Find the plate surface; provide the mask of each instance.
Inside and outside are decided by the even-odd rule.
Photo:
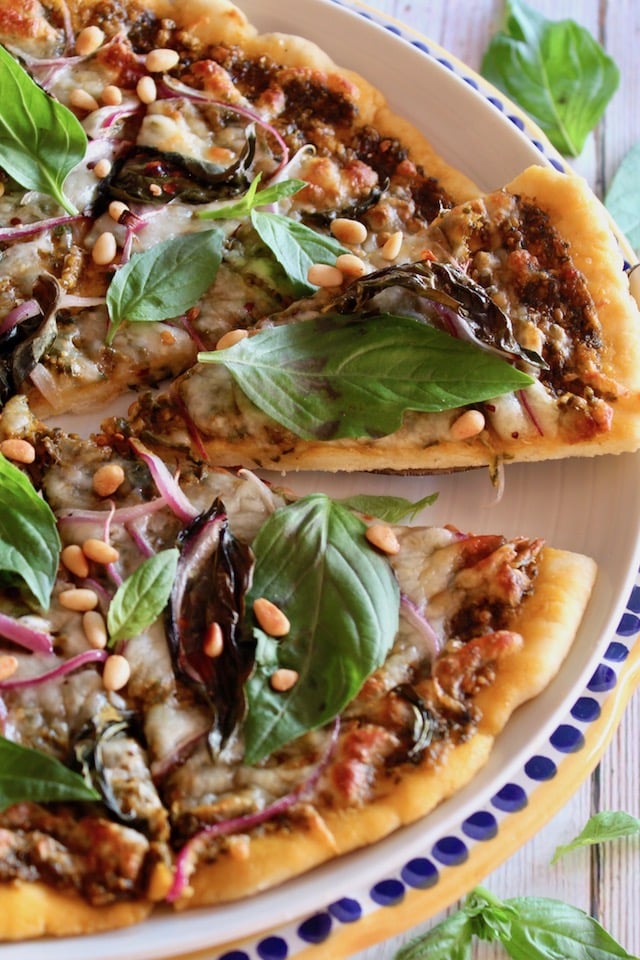
[[[438,501],[418,518],[421,523],[451,522],[468,531],[544,536],[554,546],[586,553],[598,561],[599,573],[593,597],[575,644],[560,673],[543,694],[517,712],[498,741],[488,764],[469,786],[423,820],[371,848],[334,862],[291,883],[242,903],[179,915],[160,915],[142,926],[86,938],[2,946],[4,960],[31,960],[46,953],[47,960],[158,960],[195,950],[203,960],[277,960],[305,954],[310,944],[326,944],[311,956],[337,958],[440,910],[526,840],[536,825],[530,817],[516,838],[503,822],[527,807],[531,794],[558,774],[548,816],[589,772],[638,672],[634,642],[638,627],[635,580],[640,550],[640,458],[627,455],[543,464],[510,465],[506,470],[504,495],[498,499],[485,471],[431,478],[288,476],[287,483],[302,493],[318,488],[343,496],[356,491],[391,493],[414,499],[438,490]],[[536,129],[507,101],[436,45],[352,0],[245,0],[239,5],[261,29],[297,33],[314,40],[337,61],[363,74],[384,92],[392,108],[421,128],[443,156],[487,191],[501,186],[531,163],[563,165]],[[341,934],[403,900],[409,903],[411,891],[420,891],[419,906],[376,928],[375,918],[353,947]],[[628,659],[626,683],[618,683],[618,671]],[[492,851],[487,858],[474,850],[484,844]],[[455,877],[450,897],[447,892],[450,875]],[[569,763],[571,776],[560,776]]]

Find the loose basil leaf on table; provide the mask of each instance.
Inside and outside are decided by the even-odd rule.
[[[413,318],[381,314],[361,320],[354,316],[326,315],[265,329],[228,349],[198,354],[201,362],[224,364],[247,397],[262,411],[303,439],[330,440],[343,437],[381,437],[399,429],[405,411],[439,412],[486,400],[530,385],[534,380],[506,361],[463,340],[456,339]]]
[[[313,494],[276,511],[265,521],[252,545],[255,556],[254,580],[247,597],[247,622],[255,599],[265,597],[284,611],[291,623],[290,634],[276,641],[259,630],[255,669],[245,686],[248,710],[243,729],[245,740],[245,761],[251,765],[295,738],[332,720],[356,695],[366,678],[384,661],[397,633],[399,618],[399,587],[388,560],[366,543],[366,525],[348,509],[323,494]],[[286,693],[272,690],[268,677],[279,667],[294,669],[300,677]]]
[[[57,571],[61,544],[54,515],[47,503],[35,490],[25,474],[0,454],[0,571],[11,578],[16,578],[28,589],[43,610],[48,608]]]
[[[37,750],[13,743],[0,735],[0,812],[15,803],[27,801],[38,803],[76,801],[91,801],[100,799],[99,794],[88,786],[80,775],[69,769],[57,760]]]
[[[107,617],[107,625],[110,646],[121,640],[133,638],[151,625],[162,612],[168,601],[175,577],[179,553],[176,547],[162,551],[144,560],[136,570],[121,583],[109,605]]]
[[[640,142],[634,145],[623,158],[621,163],[614,175],[604,198],[605,206],[636,253],[640,253],[640,192],[637,188],[638,180],[640,176]]]
[[[0,44],[0,88],[3,94],[0,115],[0,165],[20,186],[51,196],[71,215],[79,212],[63,192],[64,183],[72,168],[82,161],[87,147],[87,137],[79,121],[71,111],[45,92]]]
[[[571,842],[559,846],[554,853],[551,863],[555,863],[564,855],[578,848],[611,840],[627,837],[640,836],[640,820],[623,811],[601,811],[590,818],[584,828]]]
[[[551,21],[521,0],[507,0],[504,27],[492,39],[482,61],[481,74],[528,112],[562,154],[577,156],[582,150],[588,134],[598,123],[618,85],[620,76],[617,66],[591,34],[573,20]]]
[[[169,238],[134,256],[116,271],[107,291],[107,306],[110,322],[106,343],[111,344],[122,322],[163,321],[181,316],[193,306],[214,281],[221,262],[224,235],[222,231],[215,229]]]
[[[289,277],[295,283],[299,296],[312,292],[316,289],[307,279],[309,268],[314,264],[334,264],[338,255],[350,252],[332,237],[318,232],[297,221],[283,215],[253,209],[250,215],[252,225],[262,240],[269,248]]]

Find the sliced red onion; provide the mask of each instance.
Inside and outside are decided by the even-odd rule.
[[[160,493],[173,513],[184,523],[191,521],[199,515],[199,511],[189,500],[180,488],[176,478],[172,475],[164,462],[155,454],[150,451],[136,438],[131,438],[130,442],[137,455],[145,462]]]
[[[53,652],[53,639],[51,635],[28,626],[16,618],[0,613],[0,635],[25,648],[34,652],[49,653]]]
[[[59,398],[59,392],[58,387],[52,375],[42,363],[37,363],[29,375],[32,383],[54,410],[57,406]]]
[[[402,593],[401,600],[400,613],[405,619],[419,634],[425,642],[425,646],[431,658],[435,659],[441,648],[441,643],[434,629],[415,604],[406,594]]]
[[[31,298],[11,309],[6,315],[0,326],[0,336],[4,334],[23,322],[36,316],[42,312],[41,308],[37,300]]]
[[[526,391],[521,389],[517,391],[518,398],[523,408],[540,437],[544,436],[543,430],[532,408],[529,403],[526,395]]]
[[[60,664],[51,670],[34,677],[19,679],[10,678],[0,682],[0,690],[22,689],[38,685],[57,679],[86,665],[93,662],[104,662],[110,654],[108,651],[91,649],[81,653]]]
[[[209,457],[200,433],[193,420],[184,401],[179,397],[176,403],[180,414],[184,420],[188,433],[195,448],[201,459],[207,463]]]
[[[190,838],[180,851],[176,859],[174,876],[172,886],[165,899],[172,904],[184,894],[195,865],[196,849],[201,841],[251,829],[273,818],[281,815],[312,792],[318,782],[328,763],[337,743],[340,727],[340,716],[335,718],[327,746],[322,757],[308,778],[298,785],[294,790],[270,804],[262,810],[215,823],[207,826]]]
[[[270,180],[277,176],[289,161],[289,149],[284,139],[276,128],[254,111],[246,107],[212,98],[205,93],[194,89],[167,75],[163,75],[163,83],[170,92],[194,101],[206,102],[212,105],[235,113],[258,124],[276,140],[282,152],[282,158],[274,171],[264,179]]]
[[[69,294],[62,294],[59,300],[57,309],[71,309],[75,308],[86,309],[92,307],[105,305],[106,301],[106,297],[86,297]]]
[[[147,502],[129,507],[118,508],[111,514],[111,523],[125,525],[157,511],[167,506],[165,498],[161,496]],[[97,510],[72,510],[58,515],[58,524],[64,525],[70,522],[91,523],[105,523],[107,511]]]
[[[12,242],[26,239],[63,225],[74,223],[89,222],[90,218],[82,214],[76,215],[65,215],[38,221],[28,224],[21,224],[11,227],[0,228],[0,242]]]

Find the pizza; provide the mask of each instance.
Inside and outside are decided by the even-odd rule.
[[[388,106],[378,90],[304,38],[260,34],[228,0],[24,3],[0,0],[0,75],[8,104],[0,146],[0,538],[4,563],[0,590],[0,939],[103,931],[142,921],[155,910],[215,904],[250,896],[370,843],[423,816],[474,778],[515,709],[547,687],[568,655],[597,577],[594,560],[537,536],[411,522],[419,504],[298,493],[254,469],[426,473],[528,460],[617,453],[638,448],[638,317],[615,236],[599,206],[579,178],[533,166],[503,188],[485,195]],[[91,422],[90,437],[73,430],[76,412]]]
[[[136,438],[101,434],[91,441],[43,426],[20,395],[8,401],[0,421],[4,537],[14,530],[29,572],[16,561],[0,597],[0,679],[2,779],[0,825],[0,933],[4,939],[83,933],[136,922],[167,900],[177,908],[218,903],[249,896],[387,835],[420,817],[461,787],[479,770],[513,710],[541,691],[557,672],[573,641],[594,583],[595,563],[583,555],[549,547],[541,538],[478,534],[447,526],[404,525],[365,513],[367,502],[336,501],[322,493],[300,496],[262,481],[253,473],[183,462],[179,476]]]

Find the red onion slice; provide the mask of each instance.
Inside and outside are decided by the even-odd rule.
[[[36,686],[61,677],[92,662],[104,662],[110,655],[109,651],[91,649],[81,653],[60,664],[51,670],[34,677],[19,679],[11,678],[0,682],[0,690],[24,689],[32,686]]]
[[[0,613],[0,635],[25,648],[37,653],[53,653],[53,637],[49,634],[35,629],[6,614]]]

